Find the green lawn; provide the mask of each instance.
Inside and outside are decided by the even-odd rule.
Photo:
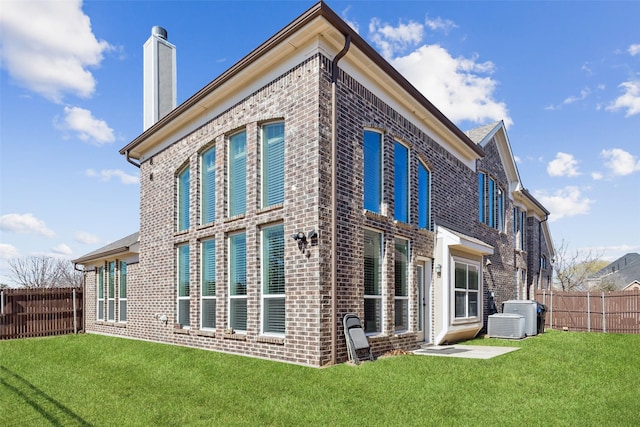
[[[319,369],[166,345],[94,335],[81,335],[0,342],[0,426],[79,425],[112,426],[155,425],[285,425],[379,426],[394,425],[471,425],[640,426],[640,336],[552,331],[523,341],[475,340],[470,344],[519,346],[520,350],[488,360],[477,360],[409,355],[384,358],[357,366],[347,364]]]

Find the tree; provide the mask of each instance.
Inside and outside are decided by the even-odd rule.
[[[8,277],[18,286],[28,288],[79,287],[82,283],[82,273],[76,270],[70,261],[48,256],[29,256],[8,260],[9,268]]]
[[[589,287],[587,279],[592,275],[607,265],[608,263],[599,259],[603,253],[598,253],[590,249],[587,253],[576,250],[575,252],[569,252],[568,245],[563,239],[561,244],[557,246],[556,257],[554,263],[554,269],[556,273],[556,278],[562,291],[579,291],[588,290]]]

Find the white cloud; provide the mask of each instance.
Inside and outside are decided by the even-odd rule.
[[[89,110],[77,107],[64,107],[65,114],[64,123],[59,125],[61,128],[72,131],[77,132],[79,138],[84,141],[93,142],[99,144],[110,143],[116,140],[115,139],[113,131],[104,120],[96,119]]]
[[[640,54],[640,44],[633,44],[629,47],[628,51],[631,56],[634,56]]]
[[[101,181],[105,182],[109,182],[113,178],[119,178],[122,184],[137,184],[139,181],[139,177],[135,175],[130,175],[119,169],[104,169],[98,172],[92,169],[86,169],[86,175],[90,177],[95,177],[100,178]]]
[[[578,162],[573,156],[573,155],[561,152],[558,152],[555,159],[548,163],[547,168],[547,173],[551,176],[561,176],[574,177],[580,175],[577,168]]]
[[[453,57],[448,51],[438,45],[423,45],[408,55],[392,60],[392,64],[401,73],[439,109],[454,122],[458,122],[466,120],[476,123],[485,123],[491,121],[503,120],[508,127],[513,123],[505,103],[493,99],[498,82],[487,76],[494,72],[494,64],[490,61],[478,62],[476,58]]]
[[[0,229],[11,232],[22,234],[35,233],[47,237],[52,237],[56,234],[52,230],[48,229],[43,221],[36,218],[30,213],[25,214],[5,214],[0,217]]]
[[[0,243],[0,259],[8,260],[9,259],[17,258],[19,255],[19,251],[13,246],[9,244]]]
[[[76,232],[74,236],[74,240],[80,243],[85,244],[94,244],[99,242],[99,238],[96,236],[92,234],[87,232],[79,231],[80,232]]]
[[[67,1],[3,1],[0,17],[0,25],[2,29],[2,39],[0,43],[0,54],[2,65],[19,84],[55,102],[61,102],[64,94],[69,93],[82,97],[90,97],[95,89],[96,82],[88,67],[97,67],[102,60],[104,52],[110,50],[111,46],[105,41],[96,39],[92,31],[89,17],[83,13],[81,0]]]
[[[635,81],[622,82],[619,86],[625,93],[614,100],[605,108],[610,111],[626,110],[625,117],[629,117],[636,114],[640,114],[640,79]]]
[[[600,155],[601,157],[605,159],[605,166],[615,175],[622,176],[629,175],[640,170],[640,161],[630,153],[622,149],[615,148],[608,150],[603,150]]]
[[[544,108],[547,110],[552,110],[552,111],[561,109],[562,105],[568,105],[584,100],[591,94],[591,90],[589,88],[585,88],[580,91],[580,95],[573,95],[568,97],[563,100],[561,104],[557,105],[552,104]]]
[[[549,222],[553,222],[565,217],[585,214],[589,213],[593,201],[588,198],[583,196],[579,188],[573,186],[569,186],[556,191],[552,194],[542,190],[534,191],[534,197],[540,201],[550,212]]]
[[[52,252],[55,254],[60,255],[71,255],[73,252],[71,248],[67,245],[62,243],[52,248]]]
[[[458,28],[454,21],[438,17],[434,19],[427,17],[425,23],[427,27],[434,31],[440,30],[446,33],[455,28]]]
[[[398,53],[402,53],[408,48],[415,46],[421,42],[424,34],[424,25],[411,20],[408,24],[400,23],[396,28],[386,23],[383,24],[378,18],[374,18],[370,21],[369,28],[371,41],[376,44],[385,58],[390,59]]]
[[[341,15],[342,19],[357,33],[359,33],[359,26],[357,22],[350,20],[347,16],[348,13],[350,9],[350,5],[348,7],[344,9]]]
[[[592,172],[591,175],[593,180],[602,180],[604,177],[602,173],[600,172]]]

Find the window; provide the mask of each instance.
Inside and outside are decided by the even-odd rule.
[[[456,260],[454,264],[455,266],[454,278],[455,306],[454,311],[456,319],[479,317],[479,284],[478,265]]]
[[[96,285],[97,305],[96,316],[97,320],[104,320],[104,308],[105,304],[104,295],[104,267],[100,266],[97,270],[97,281]]]
[[[479,209],[479,222],[485,223],[491,227],[501,231],[504,229],[504,193],[495,180],[483,172],[478,173]]]
[[[430,224],[430,172],[420,161],[418,164],[418,227],[424,229],[431,229]]]
[[[230,264],[229,269],[229,295],[229,326],[236,331],[246,331],[247,327],[247,292],[246,269],[246,236],[245,232],[231,235],[229,239],[229,245],[230,255],[229,260]]]
[[[366,333],[382,333],[382,294],[381,290],[382,286],[381,279],[382,241],[382,234],[374,231],[365,229],[364,232],[364,328]]]
[[[189,219],[190,191],[189,187],[190,183],[190,170],[188,166],[178,174],[178,199],[177,203],[178,207],[178,231],[187,230],[189,227]]]
[[[108,262],[108,275],[107,298],[107,305],[108,309],[107,314],[107,321],[115,321],[115,261]]]
[[[364,131],[364,189],[364,208],[372,212],[380,213],[382,200],[382,136],[380,133],[371,131]]]
[[[513,210],[513,222],[514,242],[514,246],[516,250],[525,250],[525,234],[526,216],[526,212],[516,207]]]
[[[284,202],[284,123],[280,122],[268,124],[263,126],[262,131],[263,136],[262,140],[263,146],[263,168],[262,175],[263,179],[262,186],[262,206],[266,207],[278,204]]]
[[[263,290],[263,311],[262,332],[266,334],[285,334],[285,279],[284,256],[284,228],[282,224],[277,225],[266,227],[262,230],[263,255],[262,266]]]
[[[229,137],[229,163],[228,167],[229,173],[229,216],[234,216],[244,214],[246,210],[246,132],[242,132]]]
[[[394,164],[394,184],[395,188],[394,197],[394,217],[396,220],[408,223],[409,211],[409,199],[408,195],[409,189],[408,183],[409,179],[408,160],[408,148],[396,141],[395,143],[394,152],[395,159]]]
[[[545,270],[547,269],[547,259],[545,255],[541,255],[540,260],[540,269]]]
[[[118,301],[119,312],[118,317],[120,322],[126,322],[127,318],[127,263],[123,261],[120,261],[119,266],[119,284]]]
[[[201,329],[216,329],[216,260],[215,251],[216,249],[215,240],[206,240],[201,243],[201,255],[202,259],[201,266]]]
[[[213,147],[201,154],[201,183],[202,187],[201,192],[201,216],[202,214],[201,222],[204,224],[215,222],[215,217],[216,183],[215,185],[216,173],[215,167],[216,161],[216,154],[215,147]]]
[[[184,245],[178,246],[178,263],[177,274],[178,286],[177,293],[178,297],[177,316],[178,324],[182,327],[190,327],[190,284],[189,280],[190,270],[190,262],[189,245]]]
[[[394,272],[395,276],[395,331],[408,330],[408,307],[409,303],[408,294],[408,277],[409,255],[409,241],[402,239],[395,239],[395,268]]]

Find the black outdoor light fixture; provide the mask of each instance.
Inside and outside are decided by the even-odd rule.
[[[297,242],[299,243],[306,243],[307,239],[307,238],[304,232],[297,232],[292,235],[293,240],[299,241]]]

